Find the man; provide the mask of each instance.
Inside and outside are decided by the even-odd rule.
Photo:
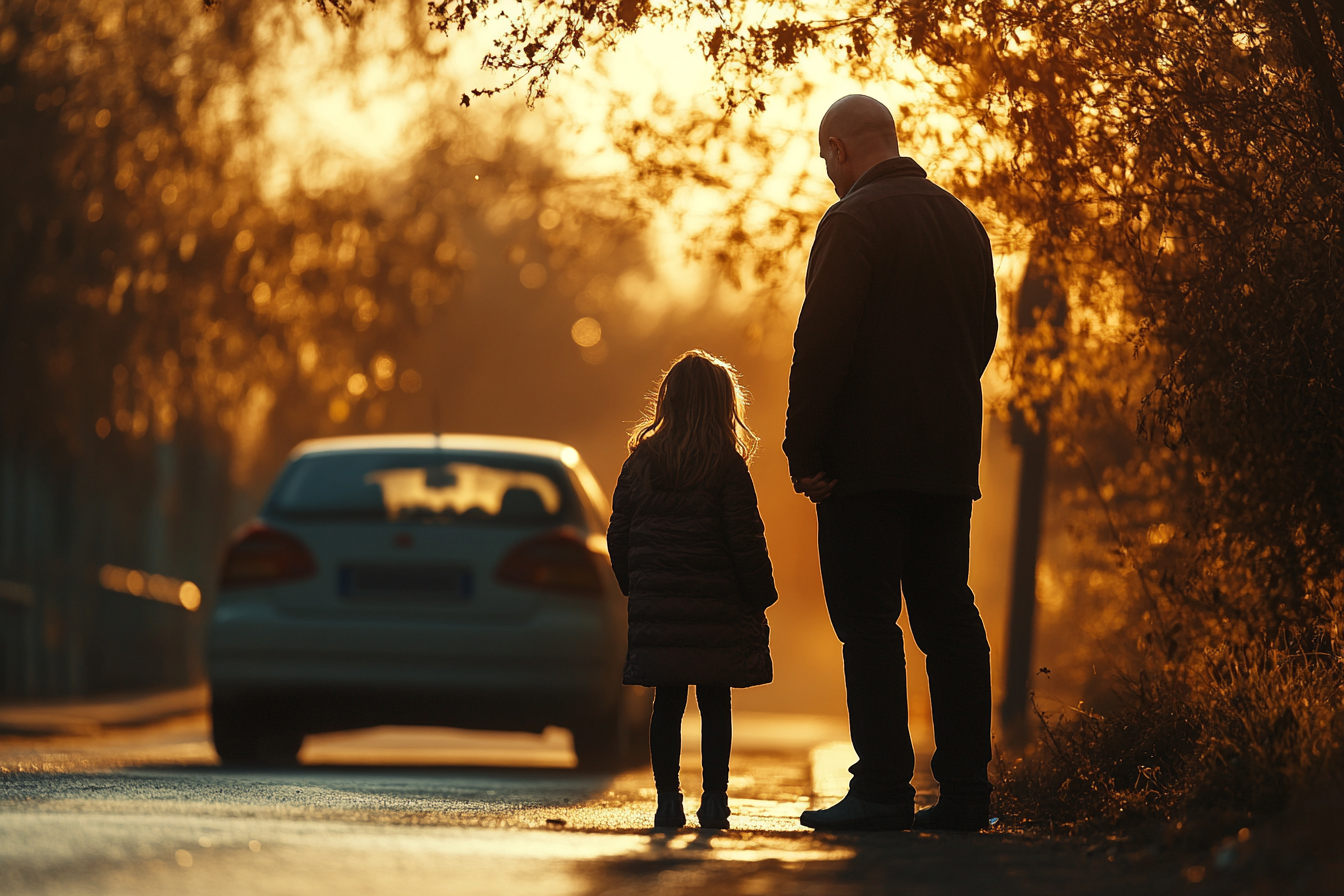
[[[843,651],[851,735],[857,755],[848,796],[830,808],[802,813],[802,824],[823,829],[893,830],[911,828],[978,830],[988,823],[991,696],[988,641],[967,582],[971,504],[977,498],[982,412],[981,376],[991,356],[998,333],[990,241],[978,219],[952,195],[930,182],[917,162],[900,155],[893,118],[884,104],[853,94],[832,104],[819,127],[819,148],[838,198],[819,224],[806,275],[806,295],[795,334],[785,445],[795,489],[817,503],[820,560],[828,611]],[[926,655],[937,746],[931,766],[940,786],[939,804],[914,815],[914,756],[909,731],[903,639],[898,623],[903,593],[915,641]]]

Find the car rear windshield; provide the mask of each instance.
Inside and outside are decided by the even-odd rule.
[[[420,451],[348,452],[308,455],[292,461],[282,473],[267,504],[267,513],[288,517],[385,519],[394,522],[546,524],[581,520],[582,515],[565,473],[555,461],[522,455]]]

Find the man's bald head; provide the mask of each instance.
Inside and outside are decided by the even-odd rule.
[[[833,103],[822,118],[818,135],[821,154],[827,164],[827,172],[835,187],[838,196],[843,197],[862,174],[875,164],[900,155],[894,120],[886,106],[873,98],[861,95],[848,95]]]
[[[862,144],[877,144],[899,155],[898,143],[893,116],[884,104],[870,97],[856,94],[843,97],[831,105],[823,117],[819,130],[821,141],[825,142],[830,137],[840,138],[857,149]]]

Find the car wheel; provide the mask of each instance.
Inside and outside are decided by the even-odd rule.
[[[653,689],[641,688],[625,688],[626,728],[627,732],[625,764],[626,768],[640,768],[650,763],[650,726],[653,697]]]
[[[211,711],[214,745],[222,763],[232,765],[296,765],[304,737],[302,732],[285,726],[261,705],[248,701],[236,700],[212,701]]]
[[[600,717],[581,720],[571,727],[578,768],[583,771],[605,773],[621,771],[624,754],[625,733],[618,704],[617,711],[605,713]]]
[[[612,702],[612,708],[600,716],[577,721],[571,728],[579,770],[603,773],[614,773],[648,762],[649,738],[649,701],[646,695],[633,689],[623,688]]]

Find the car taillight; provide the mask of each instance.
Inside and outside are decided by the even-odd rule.
[[[603,592],[601,575],[597,564],[603,558],[576,532],[566,528],[551,531],[518,544],[503,559],[495,572],[496,581],[507,585],[600,598]]]
[[[316,566],[311,553],[303,543],[293,536],[255,522],[245,527],[235,534],[226,551],[220,575],[220,587],[225,589],[261,585],[306,578],[315,574]]]

